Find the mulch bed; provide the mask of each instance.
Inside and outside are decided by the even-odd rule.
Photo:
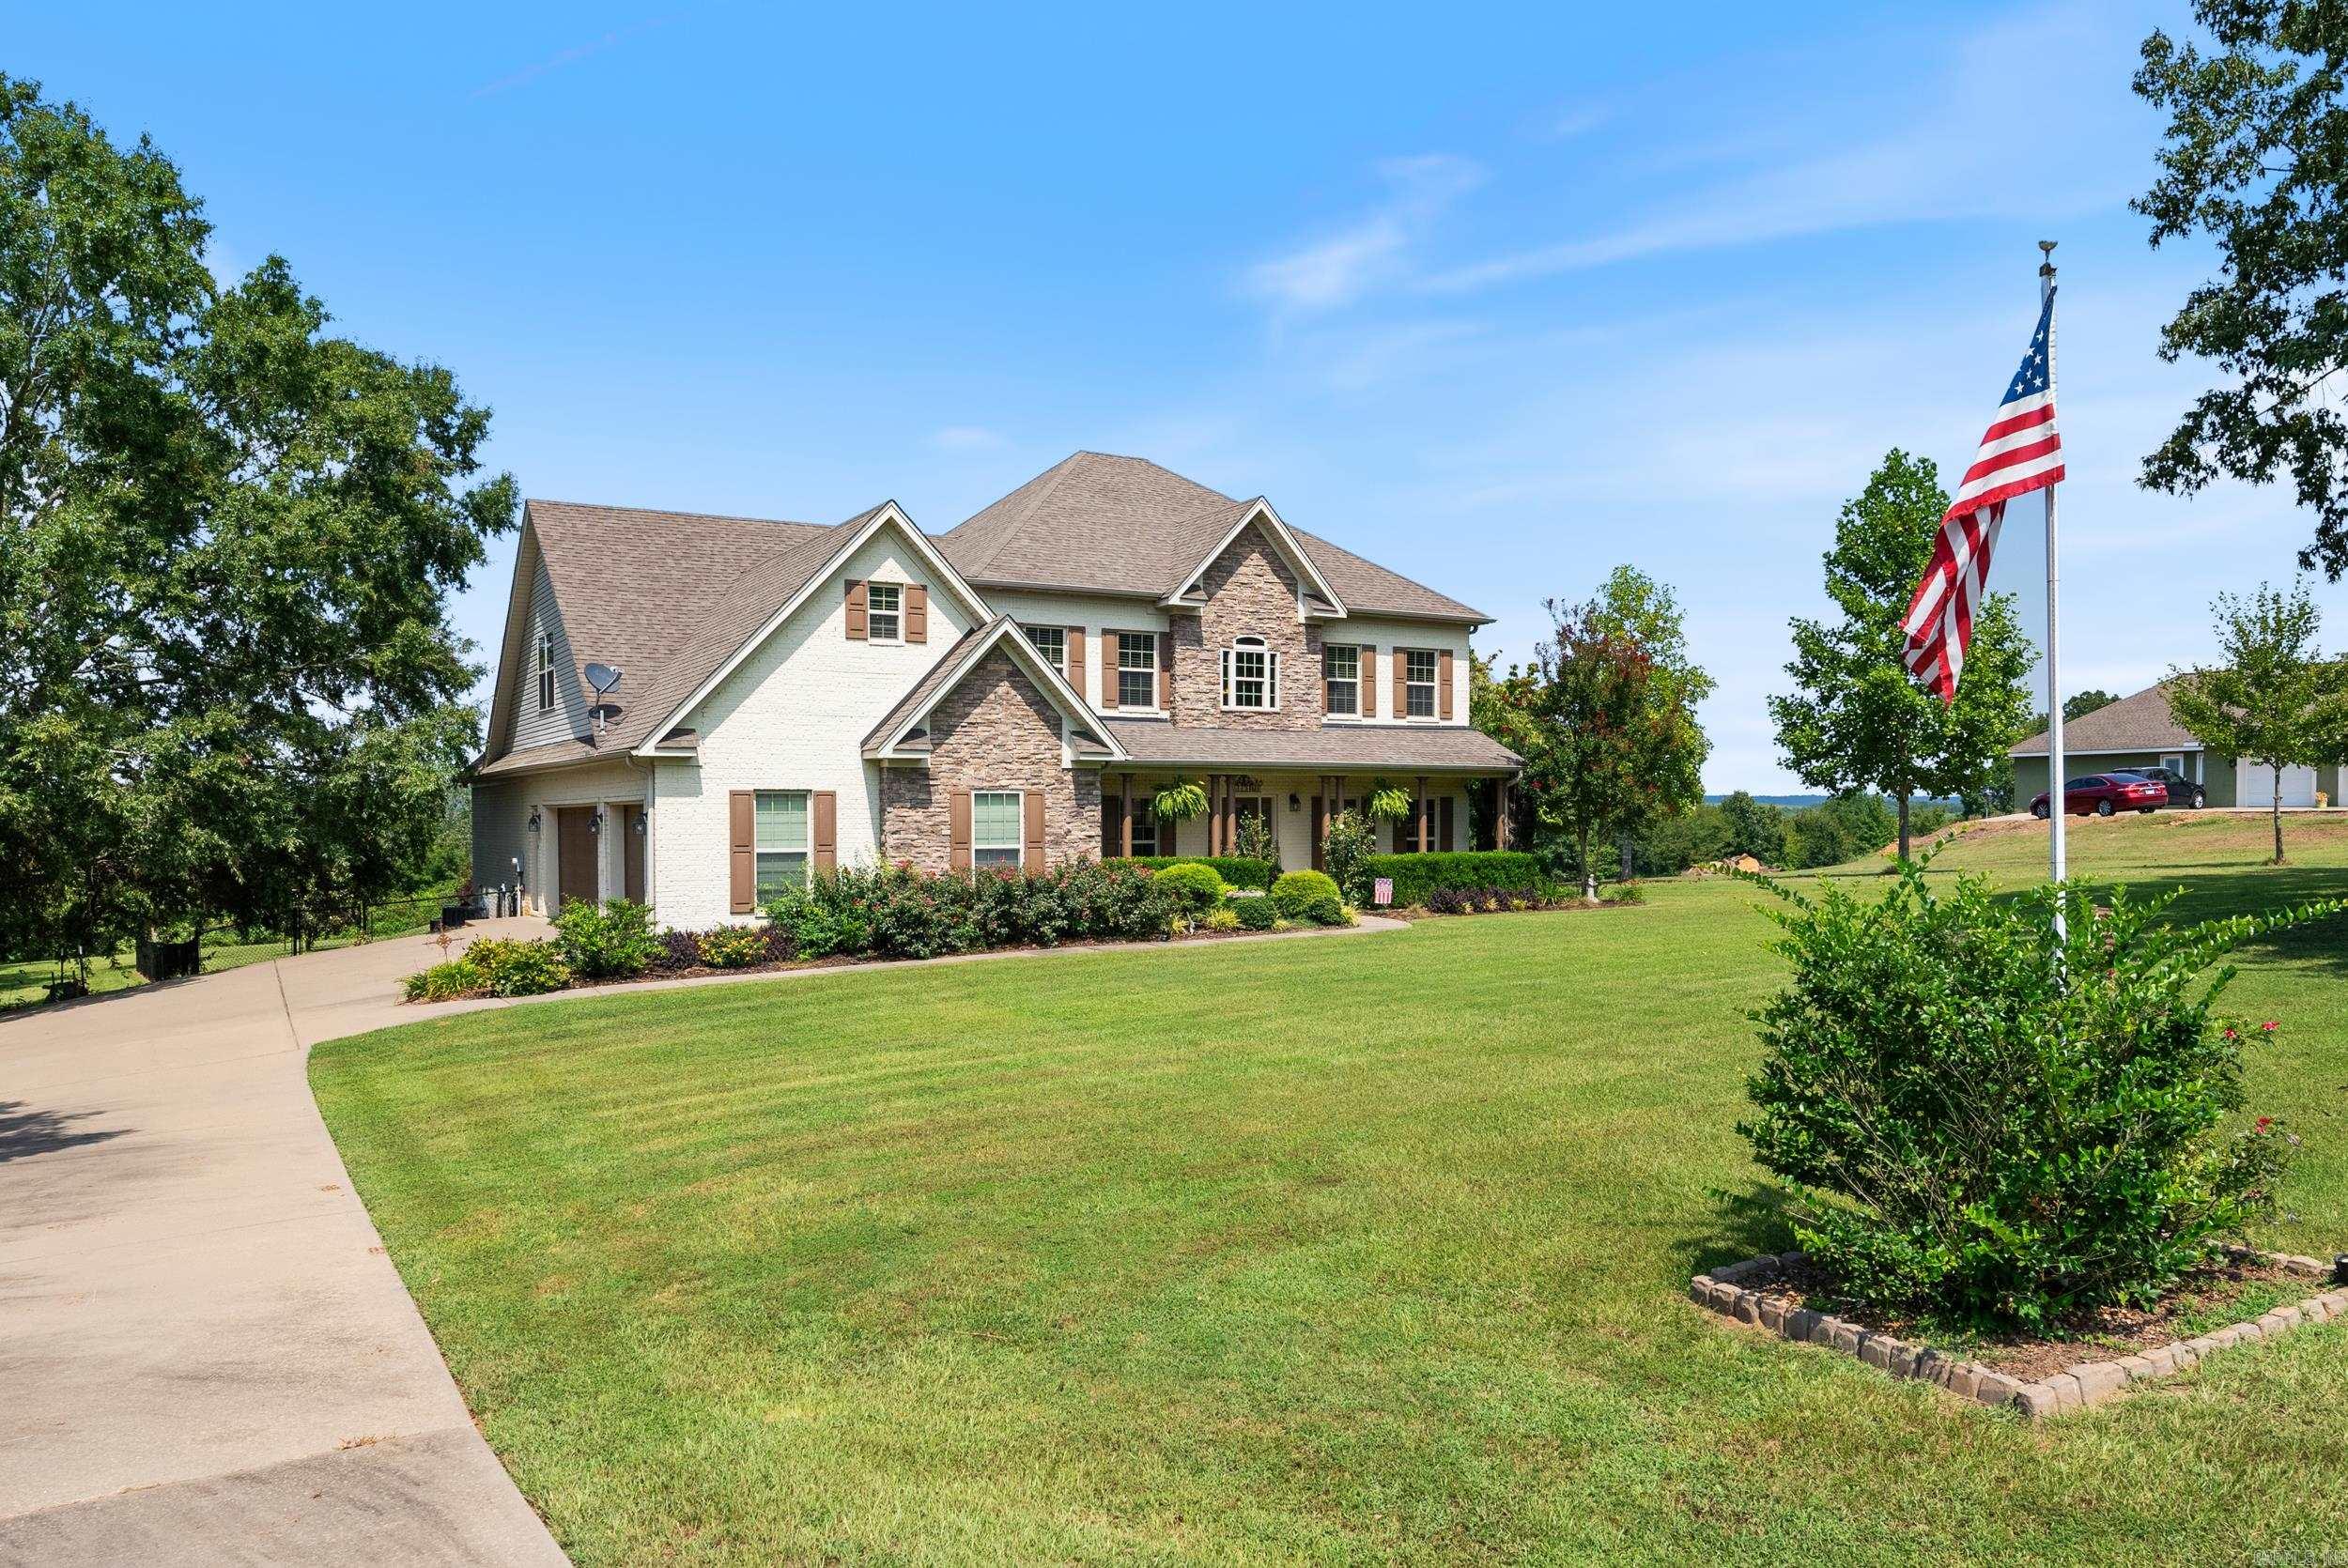
[[[2170,1345],[2241,1318],[2254,1318],[2274,1306],[2294,1304],[2326,1288],[2322,1282],[2293,1274],[2270,1260],[2236,1260],[2188,1274],[2153,1309],[2106,1308],[2065,1325],[2059,1338],[2029,1335],[1970,1337],[1950,1348],[1974,1362],[2029,1383],[2062,1372],[2085,1360],[2116,1360]],[[1743,1287],[1792,1309],[1808,1307],[1899,1339],[1941,1343],[1945,1337],[1919,1319],[1886,1311],[1837,1295],[1833,1281],[1814,1264],[1778,1262],[1771,1277],[1741,1280]]]

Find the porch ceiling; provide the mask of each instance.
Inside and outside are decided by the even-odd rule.
[[[1178,725],[1160,721],[1106,719],[1104,723],[1137,766],[1221,767],[1325,773],[1365,769],[1506,775],[1517,771],[1522,759],[1478,730],[1458,726],[1357,725],[1294,730]]]

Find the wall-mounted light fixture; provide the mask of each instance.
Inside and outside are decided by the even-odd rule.
[[[538,809],[533,807],[528,820],[527,827],[530,834],[536,835],[541,831],[541,815]]]
[[[1292,792],[1289,797],[1288,804],[1290,812],[1295,812],[1301,809],[1301,799],[1298,793]]]
[[[593,811],[589,819],[588,825],[591,835],[600,835],[605,823],[605,812],[599,807]]]
[[[633,832],[641,838],[646,837],[648,832],[648,817],[641,810],[633,813]]]

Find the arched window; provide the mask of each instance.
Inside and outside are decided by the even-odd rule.
[[[1271,650],[1265,638],[1254,636],[1236,637],[1231,646],[1222,651],[1222,705],[1227,709],[1252,711],[1274,711],[1279,707],[1279,653]]]

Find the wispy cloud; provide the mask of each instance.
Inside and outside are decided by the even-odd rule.
[[[1326,310],[1347,305],[1373,288],[1392,283],[1402,274],[1409,253],[1444,209],[1485,179],[1485,170],[1473,161],[1445,154],[1429,154],[1381,162],[1377,171],[1387,191],[1383,200],[1339,231],[1288,254],[1262,261],[1247,271],[1248,292],[1294,312]]]
[[[471,97],[477,100],[530,85],[545,75],[582,61],[615,46],[631,38],[666,24],[672,18],[660,17],[646,20],[622,28],[608,31],[595,38],[571,47],[475,89]]]
[[[1532,132],[1539,140],[1555,142],[1573,139],[1592,132],[1614,116],[1612,110],[1604,105],[1586,104],[1565,108],[1538,122]]]

